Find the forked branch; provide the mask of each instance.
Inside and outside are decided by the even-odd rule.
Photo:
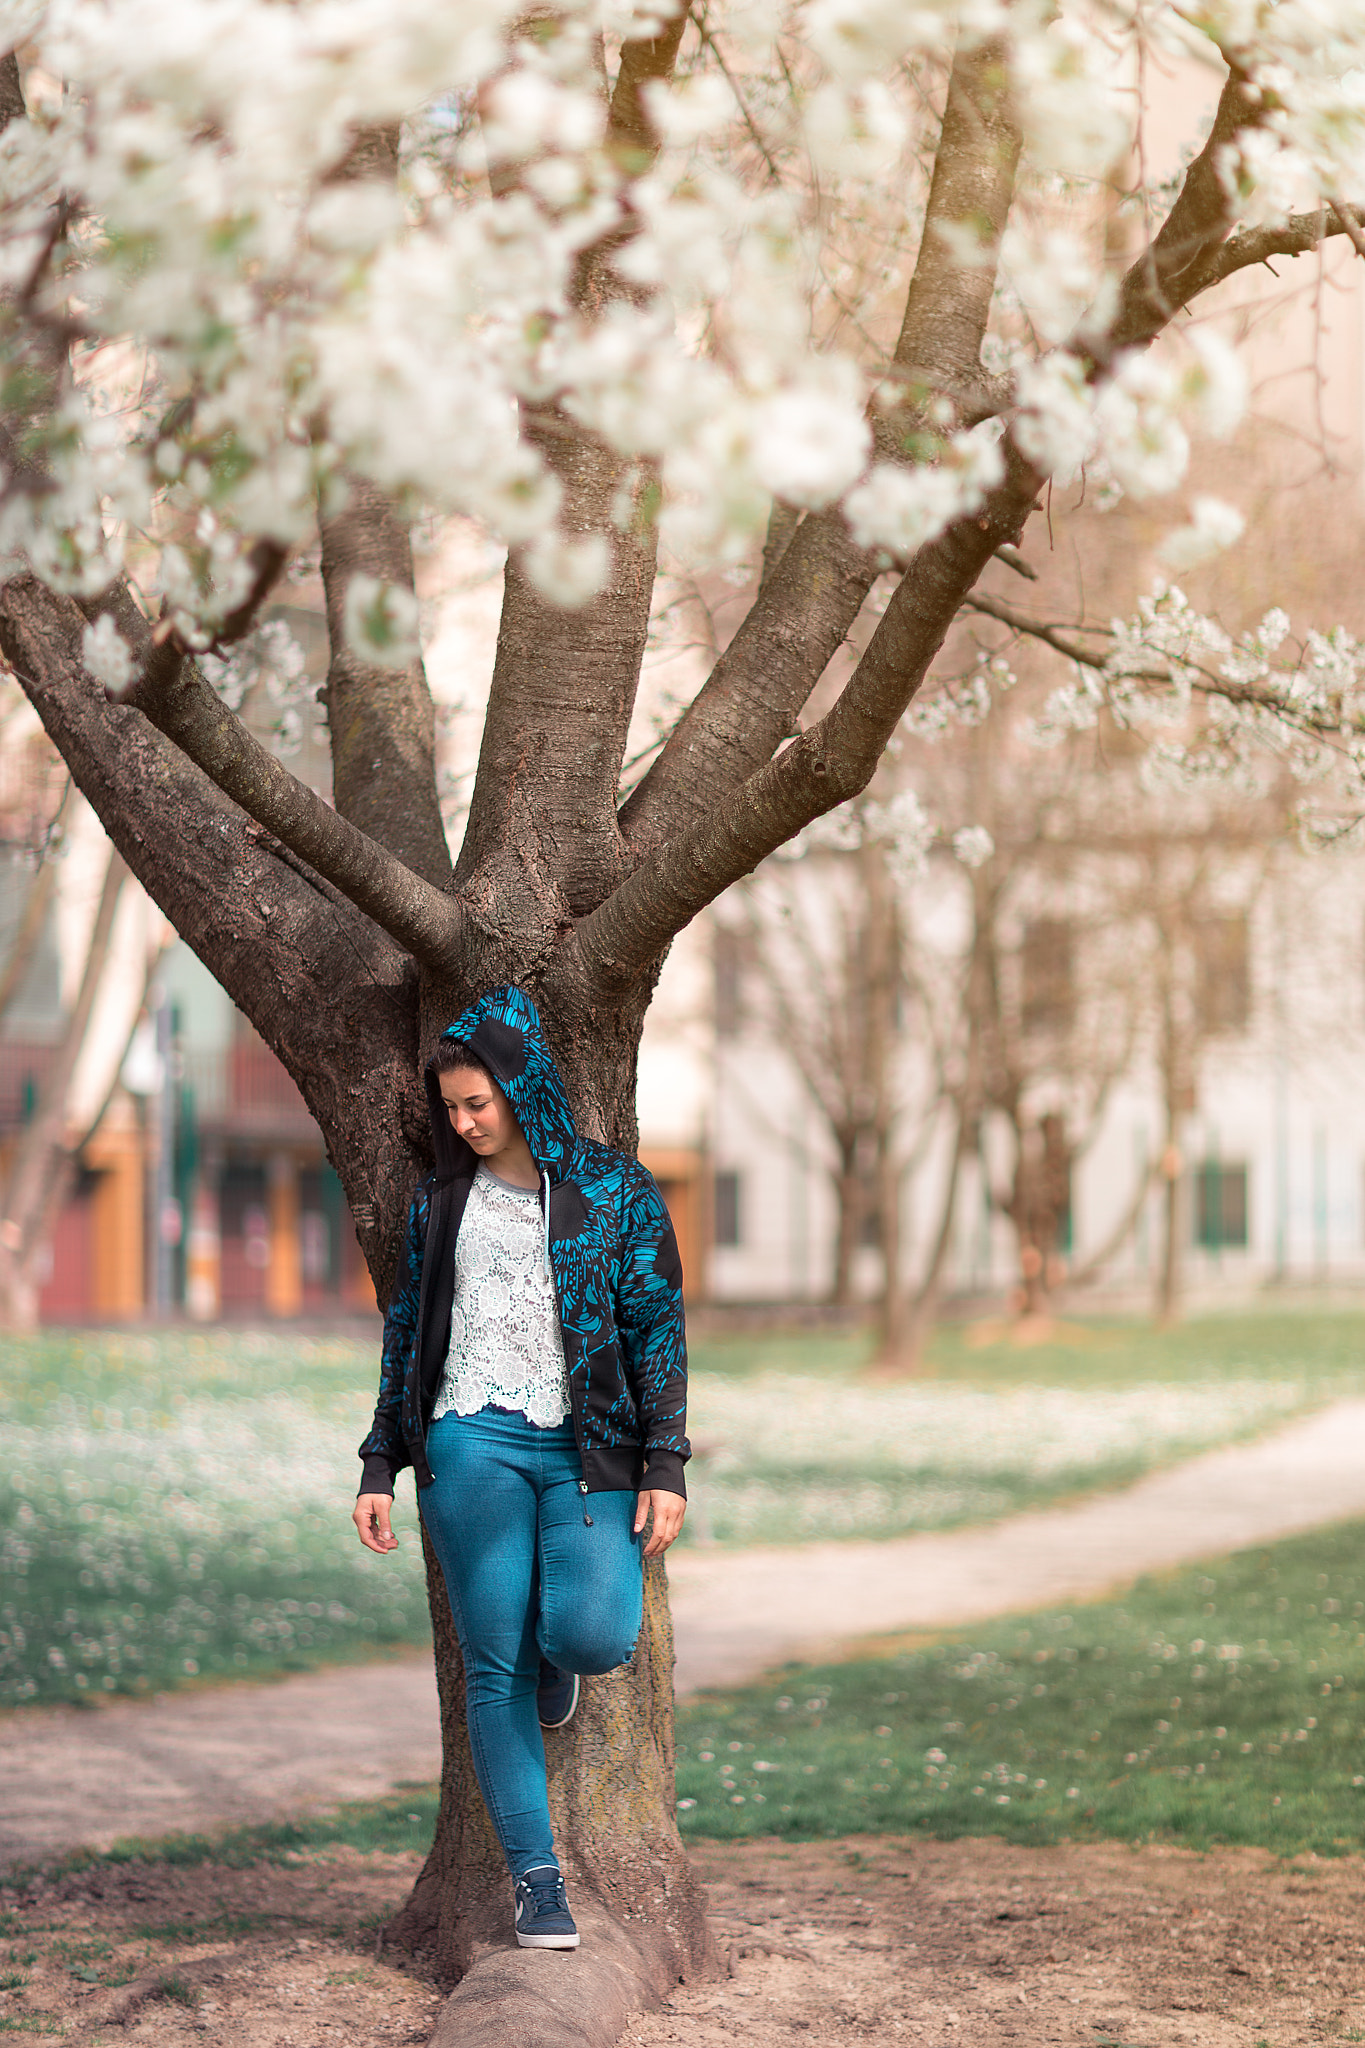
[[[156,669],[151,664],[129,695],[131,701],[228,796],[410,952],[439,971],[449,971],[465,927],[461,906],[336,812],[269,753],[215,694],[194,662],[185,660]]]
[[[1041,483],[1036,471],[1012,453],[1009,472],[980,515],[963,519],[921,551],[897,590],[843,692],[827,715],[643,862],[602,905],[579,924],[565,951],[565,962],[598,988],[615,993],[630,987],[696,913],[814,819],[858,794],[869,783],[888,741],[925,676],[957,612],[995,550],[1017,541]]]

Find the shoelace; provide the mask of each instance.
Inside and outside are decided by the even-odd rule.
[[[560,1873],[543,1877],[523,1876],[519,1881],[520,1887],[529,1894],[536,1915],[543,1911],[567,1910],[563,1897],[563,1882]]]

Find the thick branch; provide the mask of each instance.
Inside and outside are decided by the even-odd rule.
[[[400,1126],[400,1108],[412,1083],[417,1051],[412,967],[398,946],[355,908],[282,860],[242,811],[136,709],[108,702],[81,671],[82,615],[73,602],[25,576],[0,587],[0,649],[103,825],[140,882],[288,1068],[324,1131],[358,1225],[362,1247],[383,1274],[389,1223],[407,1200],[413,1165]]]
[[[1240,230],[1212,251],[1182,279],[1183,304],[1240,271],[1263,264],[1278,256],[1293,258],[1317,250],[1324,240],[1344,233],[1359,253],[1362,249],[1361,233],[1365,232],[1365,207],[1340,205],[1329,210],[1290,216],[1284,223]]]
[[[1242,130],[1258,125],[1265,111],[1261,91],[1235,70],[1225,82],[1211,131],[1201,151],[1190,163],[1175,202],[1153,243],[1131,267],[1121,284],[1119,307],[1106,345],[1111,350],[1145,346],[1155,338],[1200,286],[1192,282],[1225,244],[1234,218],[1231,203],[1220,173],[1221,157]]]
[[[403,670],[364,661],[350,646],[345,629],[346,595],[355,574],[365,574],[408,591],[415,588],[410,536],[385,494],[371,481],[352,474],[344,508],[318,520],[331,661],[322,697],[327,709],[336,811],[438,890],[450,883],[451,867],[436,783],[434,708],[421,656]],[[397,123],[357,129],[327,183],[337,185],[369,181],[393,185],[399,169],[400,131]]]
[[[473,886],[473,899],[489,913],[505,883],[523,890],[529,868],[549,926],[561,928],[602,901],[628,866],[616,815],[623,756],[647,639],[656,568],[656,528],[643,514],[623,529],[619,515],[622,489],[631,487],[631,464],[555,408],[525,409],[524,430],[562,486],[560,524],[567,534],[606,540],[610,562],[604,587],[591,601],[571,611],[546,599],[517,549],[507,563],[497,654],[464,844],[455,867],[458,887]],[[671,75],[689,13],[684,3],[654,37],[625,42],[608,108],[606,146],[629,178],[646,172],[661,146],[649,116],[644,87]],[[607,234],[581,252],[569,296],[580,318],[591,322],[622,296],[640,297],[612,262],[638,230],[628,203]]]
[[[402,670],[366,661],[350,647],[345,626],[347,592],[358,573],[412,592],[414,577],[409,535],[382,491],[370,481],[352,475],[346,507],[320,522],[322,573],[331,653],[323,697],[327,711],[333,774],[333,796],[338,814],[438,891],[451,880],[451,861],[440,812],[436,782],[434,709],[421,657]]]
[[[866,788],[892,733],[926,674],[967,594],[999,545],[1015,542],[1035,501],[1040,479],[1016,453],[1009,474],[980,516],[963,519],[919,553],[895,593],[865,652],[832,710],[738,788],[729,791],[637,869],[598,910],[581,922],[564,952],[564,959],[598,988],[618,993],[631,985],[695,913],[813,820]]]
[[[605,143],[620,167],[631,175],[640,175],[652,163],[660,144],[642,94],[647,84],[672,77],[680,44],[691,14],[690,0],[684,0],[672,17],[662,22],[657,36],[630,40],[621,46],[616,83],[611,96]]]
[[[837,509],[803,519],[775,565],[767,564],[757,599],[706,683],[684,713],[654,764],[622,808],[621,827],[634,851],[647,853],[680,825],[698,819],[720,790],[738,790],[795,730],[800,711],[852,626],[879,568],[878,554],[858,547]],[[951,76],[923,234],[895,360],[920,392],[980,382],[980,351],[995,281],[995,253],[1012,202],[1019,146],[999,44],[991,42],[958,53]],[[971,225],[985,257],[980,266],[957,268],[951,258],[952,231]],[[878,453],[889,459],[900,454],[908,417],[894,415],[878,422]]]
[[[224,792],[417,957],[444,971],[459,947],[463,919],[459,904],[427,883],[392,854],[338,814],[272,756],[218,698],[192,661],[179,661],[156,669],[152,663],[130,693],[130,700]]]
[[[22,83],[16,54],[11,51],[0,62],[0,132],[15,119],[26,118],[26,107],[23,95]]]
[[[934,392],[947,386],[969,387],[981,380],[981,348],[994,295],[1000,241],[1007,223],[1021,149],[1021,135],[1010,98],[1008,50],[994,38],[959,56],[954,66],[926,210],[925,226],[895,354],[896,365]],[[964,264],[956,242],[966,233],[977,242],[978,261]]]

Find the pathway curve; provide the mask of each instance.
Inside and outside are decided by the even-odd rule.
[[[1254,1442],[1211,1452],[1118,1492],[972,1529],[870,1542],[822,1543],[769,1549],[680,1551],[670,1563],[679,1693],[742,1682],[784,1661],[818,1659],[867,1634],[957,1626],[1000,1614],[1103,1593],[1148,1572],[1365,1513],[1365,1404],[1364,1400],[1339,1403]],[[426,1655],[322,1671],[270,1683],[239,1683],[93,1709],[26,1709],[0,1715],[0,1865],[128,1835],[199,1829],[296,1811],[342,1798],[374,1796],[439,1774],[436,1691]]]

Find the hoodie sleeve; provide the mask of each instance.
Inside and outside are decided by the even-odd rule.
[[[358,1450],[363,1465],[360,1492],[393,1493],[396,1473],[410,1462],[402,1428],[402,1403],[406,1374],[417,1332],[422,1270],[429,1206],[429,1191],[424,1184],[417,1189],[411,1204],[392,1293],[384,1322],[378,1397],[371,1428]]]
[[[656,1488],[686,1496],[683,1468],[691,1453],[686,1430],[687,1362],[681,1264],[675,1235],[663,1200],[652,1178],[642,1170],[628,1183],[616,1316],[625,1362],[643,1425],[645,1460],[642,1488]]]

